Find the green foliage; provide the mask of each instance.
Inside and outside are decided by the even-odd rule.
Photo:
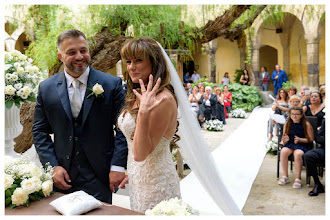
[[[148,36],[160,42],[165,48],[187,49],[194,53],[196,46],[196,40],[203,37],[201,33],[197,32],[197,28],[192,24],[184,24],[181,20],[181,16],[186,10],[186,6],[182,5],[90,5],[88,11],[91,15],[92,22],[90,27],[95,33],[99,31],[104,27],[108,27],[111,31],[113,33],[117,35],[122,34],[136,38],[142,36]]]
[[[286,90],[287,92],[291,86],[295,86],[297,89],[297,86],[291,81],[286,81],[288,82],[284,82],[282,85],[282,88]]]
[[[233,110],[239,108],[243,109],[245,111],[251,112],[254,108],[263,102],[263,100],[257,87],[253,86],[248,86],[242,85],[238,83],[236,83],[228,85],[228,89],[232,94],[232,106]]]
[[[214,85],[220,86],[220,84],[217,84],[212,82],[208,82],[208,78],[202,78],[197,81],[193,83],[192,84],[192,88],[196,85],[198,85],[198,83],[202,82],[204,86],[204,87],[209,86],[211,86],[213,89]]]
[[[33,40],[25,54],[30,57],[34,60],[34,64],[38,66],[42,71],[47,71],[53,68],[59,61],[57,57],[57,49],[56,40],[59,34],[65,30],[73,28],[79,28],[72,25],[70,21],[73,19],[72,14],[70,10],[62,6],[56,5],[34,5],[29,8],[29,13],[26,19],[26,22],[33,21],[34,25],[31,27],[27,25],[28,29],[27,31],[29,34],[31,40]]]
[[[243,70],[237,69],[235,70],[234,81],[236,83],[240,83],[240,78],[243,73]]]

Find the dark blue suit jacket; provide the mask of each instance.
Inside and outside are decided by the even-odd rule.
[[[101,84],[104,90],[103,97],[96,98],[94,94],[88,98],[86,97],[93,91],[86,89],[83,107],[82,132],[81,139],[82,147],[95,174],[105,185],[109,185],[109,174],[111,165],[126,167],[128,150],[126,140],[121,131],[114,129],[118,115],[124,103],[125,96],[121,79],[106,73],[90,68],[87,88],[91,88],[97,83]],[[69,172],[73,148],[73,120],[64,72],[61,72],[40,83],[36,106],[35,109],[33,126],[32,130],[34,143],[41,162],[43,165],[48,162],[53,166],[59,165],[65,168]],[[54,143],[51,139],[50,134],[54,134]]]
[[[272,77],[274,88],[277,87],[281,88],[284,81],[285,83],[288,79],[286,74],[285,71],[281,70],[280,70],[279,74],[277,74],[277,72],[275,69],[272,74]],[[278,75],[278,77],[277,79],[274,78]]]

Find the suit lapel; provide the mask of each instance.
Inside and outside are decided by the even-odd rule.
[[[97,83],[98,83],[97,75],[92,68],[90,68],[90,72],[87,84],[87,86],[84,99],[83,110],[83,117],[82,126],[84,126],[84,124],[90,111],[90,110],[95,98],[95,95],[88,96],[93,92],[90,89]],[[86,97],[90,96],[89,97],[89,98]]]
[[[72,121],[72,117],[70,101],[68,95],[66,79],[65,80],[64,72],[60,72],[58,76],[58,79],[56,83],[56,87],[59,98],[64,109],[70,121]]]

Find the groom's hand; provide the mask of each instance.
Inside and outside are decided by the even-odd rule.
[[[66,182],[71,182],[71,180],[66,170],[61,166],[55,166],[53,170],[53,181],[56,187],[62,190],[67,190],[71,188],[72,186],[67,184]]]
[[[114,192],[114,188],[118,188],[119,184],[123,181],[125,177],[125,173],[123,172],[110,171],[109,175],[110,187],[111,192]]]

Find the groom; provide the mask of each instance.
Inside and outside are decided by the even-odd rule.
[[[45,165],[48,161],[54,168],[53,179],[55,186],[55,191],[66,193],[82,190],[100,200],[112,204],[112,193],[118,186],[124,178],[128,152],[126,140],[121,131],[114,129],[117,117],[124,102],[125,95],[120,78],[101,72],[89,67],[90,55],[86,36],[80,31],[72,29],[60,34],[57,40],[58,56],[65,66],[64,71],[57,74],[40,83],[35,111],[32,131],[33,135],[33,141],[42,164]],[[97,84],[101,85],[97,89],[92,92],[90,88]],[[50,134],[54,134],[54,142],[51,138]]]

